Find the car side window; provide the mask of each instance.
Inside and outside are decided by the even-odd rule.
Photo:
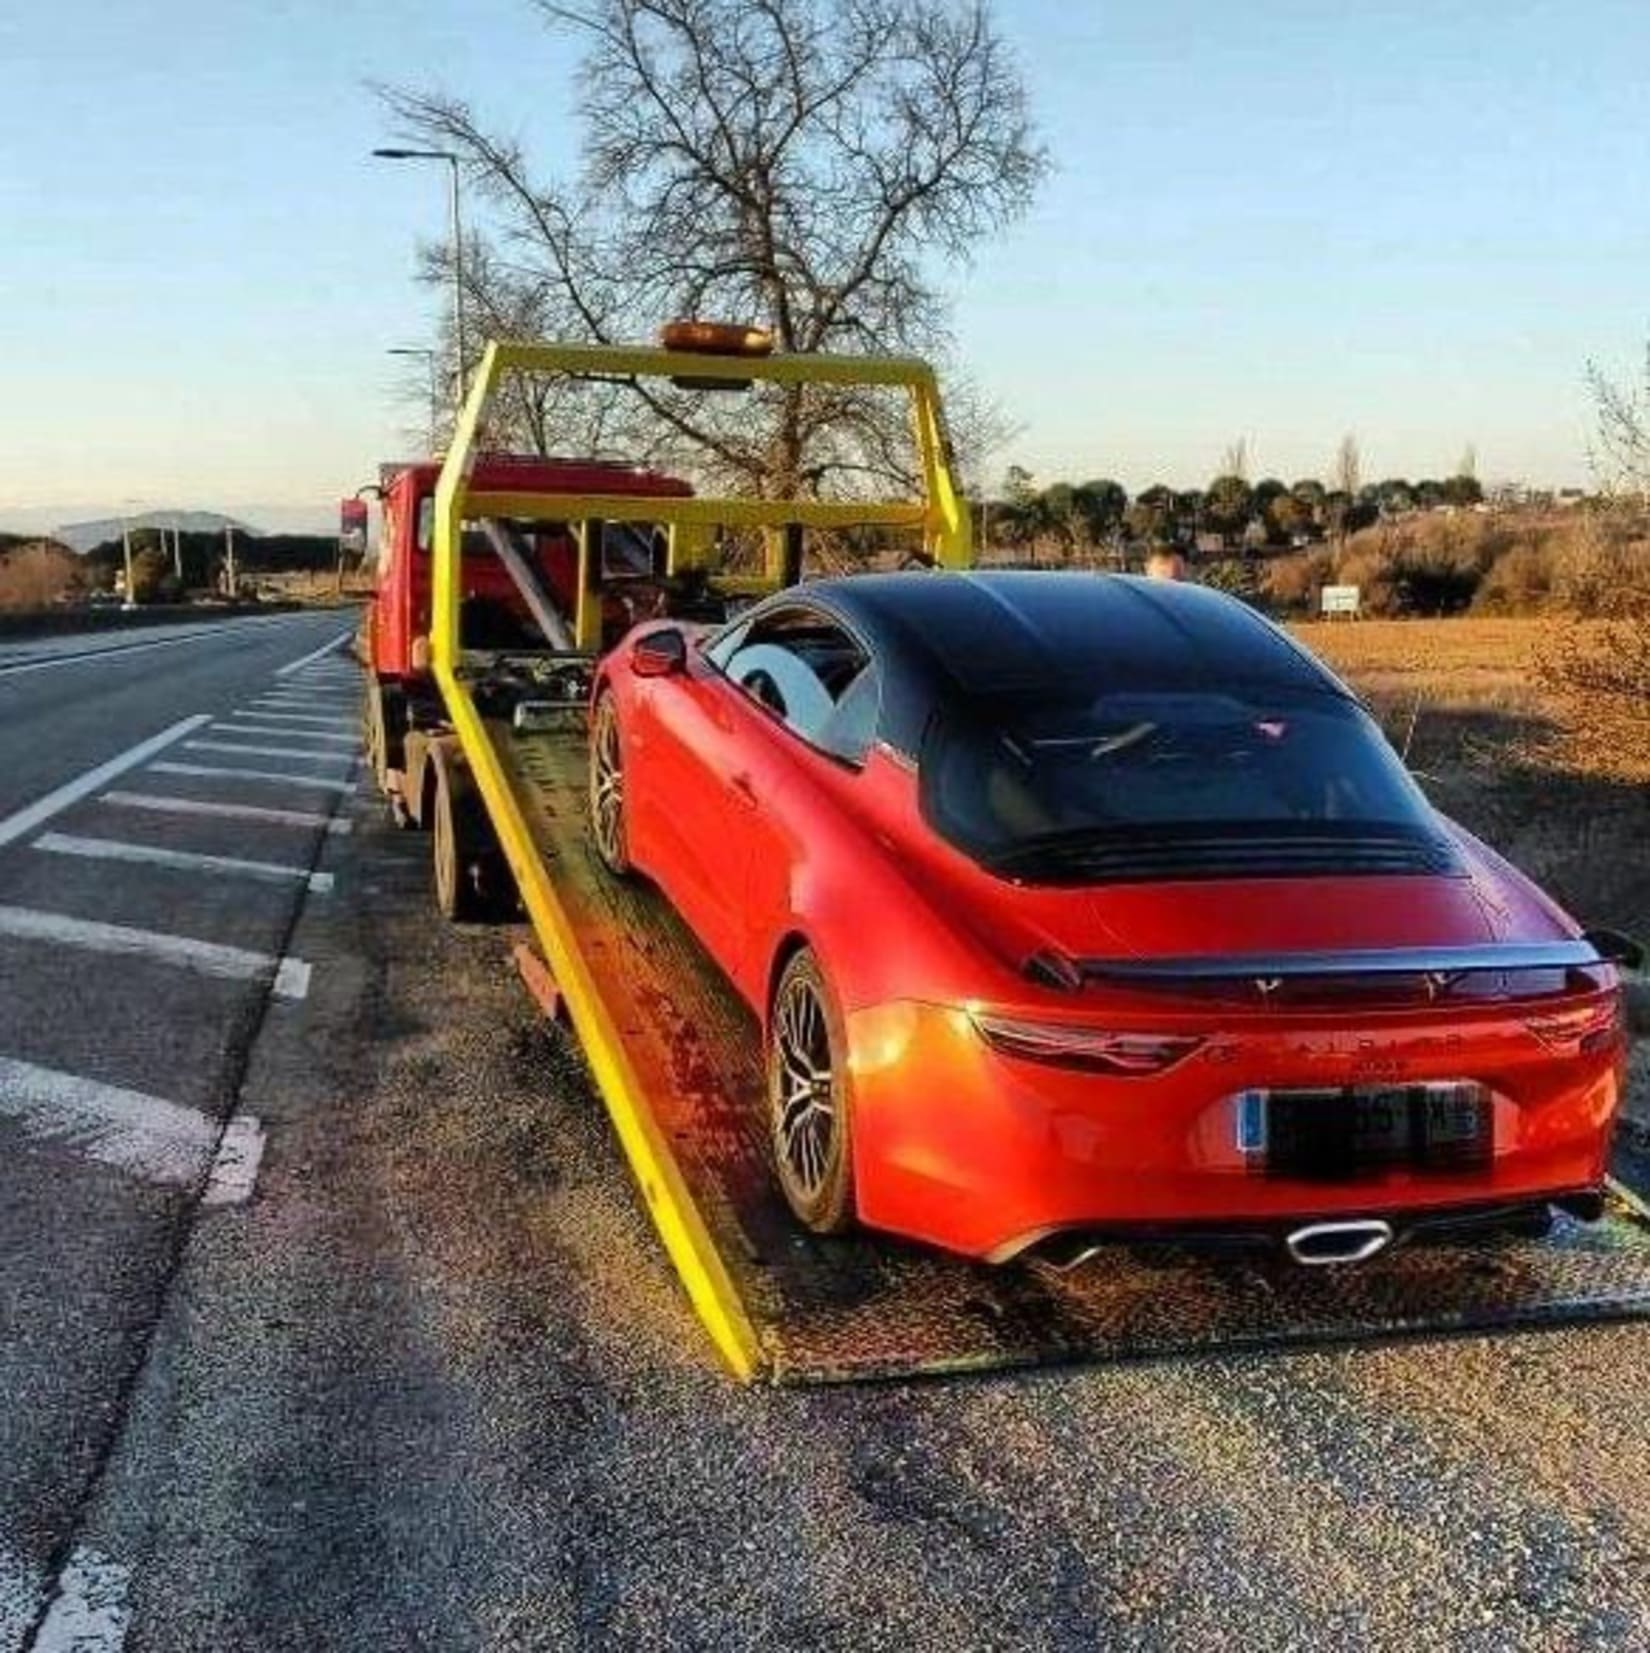
[[[707,658],[732,681],[787,724],[801,738],[838,759],[855,764],[861,763],[874,735],[879,698],[876,674],[867,654],[845,629],[812,609],[784,608],[764,613],[720,636],[707,651]]]

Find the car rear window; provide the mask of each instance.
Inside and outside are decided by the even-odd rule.
[[[919,760],[924,811],[940,835],[990,867],[1034,879],[1069,880],[1195,876],[1246,876],[1296,872],[1445,871],[1454,855],[1427,802],[1365,711],[1331,694],[1113,692],[1051,699],[1022,696],[981,699],[950,709],[932,725]]]

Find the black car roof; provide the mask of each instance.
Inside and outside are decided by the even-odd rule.
[[[1241,687],[1348,695],[1334,675],[1269,622],[1235,598],[1196,585],[1111,574],[1023,570],[958,573],[917,572],[856,575],[810,583],[800,594],[818,600],[862,634],[889,674],[884,696],[885,723],[885,737],[908,749],[921,734],[908,724],[957,696],[1052,692],[1068,687],[1094,694],[1125,688],[1179,691]]]

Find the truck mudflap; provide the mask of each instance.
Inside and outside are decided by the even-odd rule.
[[[579,977],[564,999],[654,1219],[721,1356],[738,1376],[785,1382],[841,1381],[1038,1364],[1256,1349],[1650,1316],[1650,1212],[1625,1189],[1611,1186],[1595,1224],[1558,1214],[1545,1237],[1516,1239],[1464,1229],[1421,1244],[1397,1244],[1356,1267],[1300,1268],[1279,1251],[1107,1242],[1076,1269],[1036,1257],[995,1268],[869,1235],[823,1240],[798,1228],[769,1173],[757,1023],[655,891],[609,877],[586,840],[583,727],[523,732],[478,719],[474,734],[490,744],[504,788],[488,805],[514,818],[501,837],[532,845],[527,875],[544,886],[527,904],[547,960]]]

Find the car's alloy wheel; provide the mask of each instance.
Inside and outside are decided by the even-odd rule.
[[[806,947],[794,955],[782,973],[771,1010],[768,1059],[770,1125],[778,1180],[790,1206],[803,1222],[818,1232],[839,1232],[853,1221],[853,1209],[848,1098],[841,1063],[843,1040],[830,992],[814,955]]]
[[[618,713],[611,693],[605,693],[598,702],[593,715],[589,762],[589,807],[592,832],[598,855],[608,870],[621,877],[629,873],[631,866],[627,848],[624,808],[624,777]]]

